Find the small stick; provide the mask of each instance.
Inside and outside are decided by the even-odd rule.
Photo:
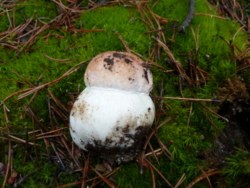
[[[189,25],[193,18],[195,10],[195,0],[190,0],[189,7],[189,11],[186,17],[186,18],[183,23],[179,26],[178,31],[180,32],[184,32]]]
[[[208,170],[206,173],[205,171],[206,176],[205,174],[204,176],[204,172],[190,183],[185,187],[187,188],[191,188],[196,184],[204,179],[210,177],[208,176],[212,176],[220,173],[220,171],[216,169],[212,169]]]
[[[53,142],[50,142],[51,145],[57,157],[57,158],[63,169],[65,169],[65,166],[63,162],[60,157],[59,153],[57,151]]]
[[[36,135],[36,137],[39,137],[47,135],[52,134],[59,131],[66,129],[69,129],[67,128],[60,128],[50,131],[41,133]]]
[[[79,163],[75,158],[68,146],[66,142],[65,143],[65,138],[64,137],[60,137],[61,140],[64,146],[71,157],[76,165],[80,168],[80,164]]]
[[[83,188],[88,187],[86,185],[86,181],[89,170],[90,164],[90,153],[87,157],[87,158],[84,163],[84,165],[82,171],[82,182],[81,187]]]
[[[109,187],[114,188],[116,187],[113,182],[108,179],[96,170],[97,169],[92,168],[93,171],[106,183]]]
[[[148,165],[151,175],[152,179],[152,188],[156,188],[155,176],[154,171],[151,165]]]
[[[149,160],[145,158],[146,162],[156,171],[159,175],[166,183],[166,184],[172,188],[173,187],[171,183],[167,180],[163,174],[152,164]]]
[[[61,76],[58,78],[50,82],[45,83],[36,87],[28,88],[24,90],[23,89],[21,93],[20,91],[15,93],[16,94],[23,93],[18,96],[18,100],[19,100],[26,97],[35,92],[43,89],[47,87],[55,84],[59,82],[66,77],[78,70],[84,63],[88,62],[88,60],[86,61],[80,62],[80,63],[74,66],[67,71]],[[13,94],[12,96],[14,96]]]
[[[163,153],[163,149],[161,148],[159,148],[155,150],[147,153],[146,152],[145,157],[147,157],[153,155],[153,154],[157,156],[162,154]]]
[[[94,176],[96,177],[87,180],[86,182],[90,182],[93,181],[93,185],[92,183],[92,186],[89,187],[96,187],[96,185],[100,183],[100,181],[98,182],[94,182],[95,181],[99,179],[99,177],[98,176]],[[108,172],[103,175],[107,178],[111,176],[117,172],[120,168],[121,167],[117,167],[117,168],[112,171],[113,172]]]
[[[129,48],[128,44],[118,32],[115,32],[115,33],[118,37],[119,39],[122,43],[128,53],[131,53],[131,49]]]
[[[185,174],[183,174],[174,187],[175,188],[177,188],[182,184],[186,177],[185,178]]]
[[[11,165],[11,158],[12,154],[11,147],[11,141],[9,138],[8,145],[8,163],[7,164],[6,171],[4,179],[2,186],[2,188],[4,188],[7,182],[9,172]],[[8,132],[9,134],[9,131]]]
[[[46,58],[52,61],[63,63],[69,63],[73,60],[69,59],[58,59],[51,57],[46,54],[43,54]]]
[[[150,144],[148,144],[152,154],[153,154],[153,155],[155,159],[159,166],[160,164],[160,163],[157,157],[154,149],[150,142],[148,143]]]
[[[28,142],[25,140],[17,137],[9,134],[8,137],[18,141],[24,144],[26,144],[34,146],[39,145],[32,142]]]
[[[179,100],[184,101],[199,102],[216,102],[220,103],[221,101],[217,99],[206,99],[194,98],[190,98],[176,97],[157,97],[156,95],[156,98],[171,100]]]
[[[51,138],[59,137],[63,135],[62,133],[58,133],[60,134],[47,135],[35,138],[38,140],[40,139]]]

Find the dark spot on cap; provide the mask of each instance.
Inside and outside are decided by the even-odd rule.
[[[114,58],[106,57],[108,58],[104,58],[104,62],[107,62],[104,64],[104,68],[109,70],[112,71],[112,68],[114,64]]]
[[[142,77],[144,77],[147,81],[149,84],[148,72],[147,68],[145,68],[143,69],[143,73]]]
[[[129,64],[133,61],[127,58],[125,58],[125,62],[128,64]]]
[[[150,106],[148,109],[148,112],[152,111],[151,110]]]
[[[143,67],[148,69],[149,68],[149,64],[147,63],[143,63],[141,64],[142,66]]]
[[[104,58],[104,62],[105,62],[109,65],[113,65],[114,63],[114,58],[108,57],[106,58]]]
[[[113,65],[114,63],[114,58],[112,58],[109,56],[105,58],[104,59],[103,61],[107,63],[109,65]]]
[[[113,57],[119,58],[120,59],[126,57],[126,55],[116,52],[114,54],[113,52]]]

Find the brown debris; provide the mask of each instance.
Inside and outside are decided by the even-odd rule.
[[[195,185],[201,181],[206,180],[208,181],[209,185],[209,187],[213,187],[212,186],[210,182],[209,177],[220,174],[221,172],[217,169],[209,169],[209,170],[205,172],[206,171],[202,171],[202,174],[199,176],[186,186],[186,188],[191,188],[195,186]]]
[[[239,79],[237,78],[235,79],[228,79],[224,85],[219,89],[218,94],[218,99],[220,99],[222,101],[227,101],[232,103],[233,102],[237,99],[241,99],[245,100],[249,98],[249,94],[245,84]]]
[[[18,173],[12,169],[12,142],[18,145],[25,144],[30,147],[37,147],[40,139],[43,141],[47,151],[46,155],[50,159],[63,171],[68,170],[82,173],[82,177],[79,181],[57,186],[60,187],[70,187],[74,185],[80,185],[84,187],[91,184],[91,188],[103,183],[110,187],[116,187],[115,183],[109,178],[113,175],[118,172],[121,167],[116,168],[108,172],[100,171],[92,166],[91,159],[91,155],[87,156],[68,139],[68,118],[71,104],[65,104],[61,101],[60,97],[55,95],[48,87],[51,87],[78,70],[87,60],[73,67],[56,79],[38,86],[28,84],[29,88],[17,91],[6,97],[0,104],[3,109],[5,119],[6,129],[0,130],[7,133],[8,136],[3,138],[8,141],[8,155],[7,164],[0,163],[0,175],[4,176],[3,188],[7,183],[14,184]],[[208,73],[200,68],[191,53],[189,63],[189,70],[185,70],[181,62],[175,58],[167,41],[164,33],[167,29],[163,27],[168,23],[168,19],[161,17],[152,11],[148,5],[148,1],[143,1],[117,0],[112,1],[102,4],[89,0],[88,5],[91,10],[105,5],[124,4],[131,7],[136,7],[147,29],[147,34],[153,35],[155,39],[155,44],[149,55],[148,63],[166,74],[175,72],[182,78],[181,82],[186,82],[191,86],[199,86],[206,83],[208,77]],[[68,32],[76,33],[79,32],[100,32],[103,30],[91,30],[79,29],[74,26],[73,20],[79,16],[83,9],[79,4],[77,0],[67,0],[67,5],[63,4],[61,0],[52,0],[58,7],[59,13],[57,17],[47,23],[32,18],[28,19],[23,23],[17,26],[11,22],[8,30],[0,33],[0,45],[13,49],[19,52],[24,49],[28,50],[35,42],[40,34],[48,29],[55,28],[59,29],[65,27]],[[172,155],[167,146],[157,135],[157,130],[171,120],[169,117],[162,121],[162,117],[167,115],[162,106],[166,105],[163,100],[179,100],[193,102],[214,102],[214,99],[204,99],[177,97],[163,97],[165,93],[161,93],[160,97],[154,96],[155,102],[158,106],[157,110],[155,123],[151,130],[144,144],[143,150],[138,158],[138,163],[150,171],[152,180],[152,187],[156,187],[156,179],[158,175],[165,183],[168,187],[181,187],[186,175],[181,176],[175,185],[169,181],[159,169],[153,164],[153,160],[159,163],[158,156],[164,156],[168,159],[172,159]],[[48,99],[47,106],[49,122],[45,122],[40,121],[39,113],[32,108],[32,99],[24,109],[25,115],[30,118],[34,126],[33,130],[28,132],[29,139],[20,137],[11,133],[8,126],[9,120],[9,111],[6,105],[7,101],[14,96],[18,96],[19,101],[31,95],[35,98],[42,90],[47,92]],[[219,94],[219,99],[232,101],[237,96],[247,97],[246,89],[239,80],[229,80],[222,88]],[[221,10],[240,22],[245,28],[244,17],[238,4],[233,1],[227,2],[220,0],[221,4],[224,8]],[[249,48],[248,51],[241,52],[233,54],[239,63],[238,72],[249,68]],[[209,182],[209,177],[221,173],[216,169],[212,169],[204,172],[190,183],[188,187],[192,187],[199,182],[206,180]],[[174,70],[168,70],[155,62],[160,58],[160,54],[164,54],[167,58]],[[0,3],[9,10],[15,6],[15,1],[10,1],[5,0]],[[126,42],[118,32],[116,34],[128,53],[132,51]],[[71,59],[56,59],[45,54],[44,56],[50,60],[65,63]],[[72,95],[72,103],[80,91],[78,91]],[[233,10],[240,10],[237,14]],[[153,139],[157,144],[152,144]],[[194,40],[197,40],[194,32]],[[161,49],[165,53],[160,53]],[[51,148],[50,152],[47,148]],[[229,5],[234,9],[232,10]],[[198,51],[198,45],[196,50]]]
[[[68,0],[66,5],[63,4],[61,0],[52,0],[57,6],[60,14],[50,21],[51,22],[46,23],[38,19],[29,18],[19,25],[15,26],[16,24],[9,19],[10,25],[7,31],[0,32],[0,45],[14,50],[20,52],[24,50],[28,50],[36,41],[38,38],[38,36],[46,30],[51,29],[61,29],[63,26],[69,32],[74,32],[72,33],[81,32],[98,32],[103,31],[98,29],[94,30],[89,30],[79,29],[74,26],[73,20],[78,17],[83,12],[82,8],[79,3],[75,0]],[[14,0],[11,4],[6,1],[0,3],[7,11],[0,12],[0,14],[7,14],[15,5]],[[48,57],[48,58],[56,60],[56,59]],[[58,60],[61,61],[63,60]]]
[[[211,3],[217,5],[217,7],[219,14],[226,16],[228,16],[233,19],[240,23],[244,28],[245,30],[249,32],[249,16],[247,16],[247,14],[242,6],[238,1],[232,0],[209,0]],[[249,5],[248,4],[248,9],[249,9]],[[247,10],[247,7],[245,7],[246,8]]]

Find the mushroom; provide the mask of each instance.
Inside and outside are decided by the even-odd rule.
[[[109,51],[97,55],[88,65],[84,77],[86,87],[77,98],[70,113],[70,133],[73,140],[77,146],[86,151],[92,151],[97,155],[108,162],[112,165],[119,165],[120,163],[129,161],[133,159],[138,155],[142,148],[145,137],[154,120],[155,112],[155,107],[149,95],[153,85],[153,80],[152,75],[146,64],[138,57],[130,53],[123,52]]]

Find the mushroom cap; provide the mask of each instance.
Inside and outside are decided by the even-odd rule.
[[[85,72],[84,79],[86,86],[89,87],[95,86],[98,87],[111,88],[129,91],[148,93],[152,90],[153,85],[153,81],[152,74],[148,68],[146,63],[138,57],[130,53],[113,51],[109,51],[100,54],[93,58],[91,62],[89,63]]]

